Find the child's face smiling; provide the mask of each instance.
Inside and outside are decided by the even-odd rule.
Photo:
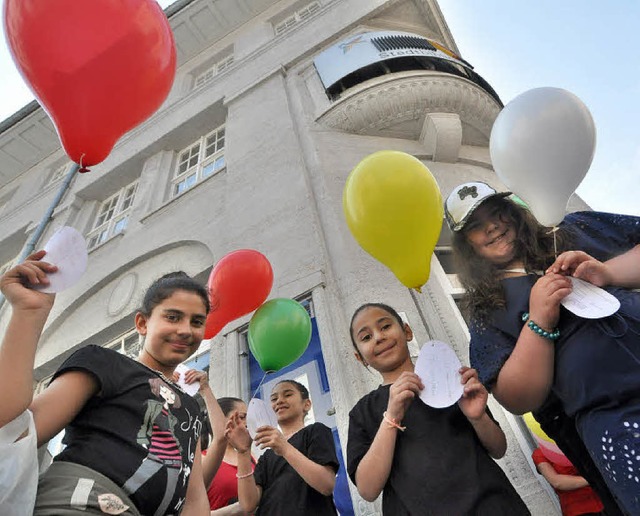
[[[411,330],[408,326],[400,324],[394,316],[382,308],[376,307],[368,307],[358,313],[353,322],[352,331],[360,356],[356,355],[357,360],[369,365],[382,374],[396,370],[410,359],[407,342],[413,338]]]
[[[310,400],[304,400],[299,390],[293,385],[287,382],[283,382],[275,386],[270,397],[271,406],[276,414],[278,422],[291,421],[295,420],[299,418],[303,420],[306,413],[309,411],[311,404]]]
[[[136,325],[139,333],[145,336],[144,352],[149,355],[153,362],[149,366],[158,369],[174,367],[185,360],[195,352],[203,339],[206,319],[206,309],[203,301],[197,293],[181,290],[177,290],[170,296],[154,307],[149,318],[140,313],[136,314]]]
[[[464,229],[466,238],[478,256],[484,258],[495,265],[505,266],[514,261],[516,250],[515,242],[516,234],[513,222],[509,219],[501,217],[498,207],[490,202],[485,202],[476,209]]]

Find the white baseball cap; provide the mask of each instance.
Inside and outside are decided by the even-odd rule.
[[[476,208],[486,200],[494,196],[505,197],[511,195],[511,192],[497,192],[494,188],[483,182],[476,181],[464,183],[456,187],[448,197],[445,202],[444,210],[447,222],[452,231],[456,232],[462,230],[464,226]]]

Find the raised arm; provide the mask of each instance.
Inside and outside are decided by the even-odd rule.
[[[183,511],[180,513],[184,516],[210,516],[210,509],[205,487],[201,480],[202,476],[201,459],[201,450],[200,443],[198,442],[195,453],[191,473],[189,476],[185,503]]]
[[[48,284],[47,274],[56,271],[56,267],[40,260],[46,255],[43,250],[28,256],[27,261],[10,269],[0,279],[0,289],[12,307],[12,312],[0,349],[0,427],[13,420],[28,408],[33,398],[33,370],[37,345],[54,301],[54,295],[40,292],[26,287],[27,284],[42,285]]]
[[[253,513],[259,504],[262,494],[262,488],[255,483],[251,461],[251,445],[252,441],[247,429],[241,422],[237,411],[228,420],[226,426],[225,435],[229,443],[236,449],[237,453],[238,498],[241,508],[248,513]]]
[[[213,438],[207,450],[207,454],[202,459],[202,469],[205,488],[209,487],[219,468],[225,453],[227,442],[224,435],[225,431],[226,419],[209,385],[207,372],[205,372],[191,369],[185,373],[185,383],[190,384],[195,382],[199,382],[200,386],[198,391],[204,399],[209,418],[212,424]]]
[[[386,414],[387,420],[381,419],[379,428],[369,449],[360,462],[356,471],[356,486],[361,496],[368,501],[374,501],[381,493],[388,479],[391,469],[397,436],[400,429],[401,422],[409,405],[424,387],[417,374],[404,371],[391,386]],[[396,422],[396,427],[388,422]]]
[[[521,414],[538,408],[545,400],[550,390],[553,381],[554,367],[554,342],[532,330],[525,322],[513,351],[501,369],[495,386],[492,392],[497,400],[512,413]],[[537,280],[531,291],[529,321],[533,321],[537,326],[550,333],[554,331],[559,319],[560,301],[571,292],[571,283],[567,277],[556,273],[548,273]]]
[[[458,403],[461,410],[473,427],[479,439],[489,454],[495,459],[499,459],[503,457],[506,452],[507,445],[505,435],[501,428],[491,419],[486,410],[488,395],[486,388],[479,382],[476,370],[468,367],[464,367],[460,370],[461,378],[461,382],[464,386],[463,396]]]

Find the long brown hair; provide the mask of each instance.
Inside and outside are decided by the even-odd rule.
[[[463,314],[475,320],[482,320],[495,310],[505,307],[505,297],[501,281],[502,275],[501,268],[478,256],[467,239],[465,229],[454,233],[452,245],[459,278],[466,292],[462,302]],[[555,261],[554,237],[550,228],[541,225],[527,209],[509,199],[495,196],[488,199],[482,205],[491,204],[490,209],[496,209],[504,221],[513,221],[516,235],[515,244],[516,248],[515,257],[523,262],[526,271],[545,270]],[[570,239],[568,231],[562,227],[556,231],[556,241],[558,253],[567,249]]]

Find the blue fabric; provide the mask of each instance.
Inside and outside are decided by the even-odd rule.
[[[582,319],[562,307],[558,326],[562,334],[556,343],[554,384],[552,390],[562,402],[565,412],[576,417],[578,432],[619,503],[631,514],[640,514],[640,399],[640,293],[608,286],[608,291],[621,301],[621,309],[612,316],[597,320]],[[502,367],[514,348],[524,323],[521,318],[523,312],[529,312],[529,293],[537,277],[532,275],[503,279],[506,308],[494,312],[485,322],[473,321],[470,327],[471,338],[470,351],[471,366],[477,369],[481,381],[490,389],[494,384]],[[635,217],[593,212],[581,212],[568,215],[561,224],[570,231],[571,249],[582,250],[602,261],[621,254],[640,243],[640,218]]]

